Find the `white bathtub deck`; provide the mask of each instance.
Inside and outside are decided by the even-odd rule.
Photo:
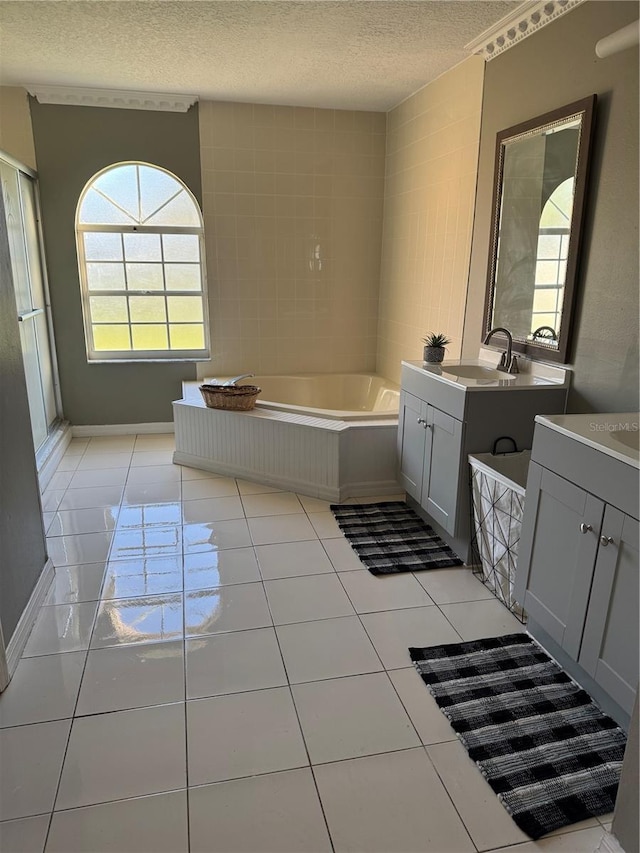
[[[345,421],[259,408],[246,412],[207,408],[201,398],[192,394],[173,403],[176,444],[174,462],[230,476],[257,481],[271,486],[337,502],[352,497],[398,493],[396,450],[397,420],[371,418],[357,421]]]

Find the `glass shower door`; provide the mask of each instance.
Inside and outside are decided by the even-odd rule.
[[[34,444],[34,450],[38,450],[46,440],[51,426],[58,417],[53,363],[38,226],[36,190],[34,179],[0,158],[0,175],[5,206],[5,219],[8,235],[16,301]]]

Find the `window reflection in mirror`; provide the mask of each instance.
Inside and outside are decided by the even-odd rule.
[[[517,350],[533,355],[541,349],[554,360],[564,360],[568,346],[573,293],[576,274],[580,232],[583,213],[592,112],[595,101],[593,97],[499,133],[497,139],[492,242],[490,255],[484,332],[498,325],[511,330]]]

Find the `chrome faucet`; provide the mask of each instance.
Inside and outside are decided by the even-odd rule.
[[[489,331],[484,340],[484,345],[488,344],[494,334],[501,333],[505,335],[507,339],[507,348],[505,352],[502,352],[499,363],[497,366],[497,370],[511,374],[517,374],[519,370],[516,357],[512,353],[512,347],[513,341],[511,333],[505,327],[495,327]]]
[[[245,378],[250,378],[256,375],[252,373],[248,373],[237,376],[222,383],[223,386],[233,386],[239,381]]]

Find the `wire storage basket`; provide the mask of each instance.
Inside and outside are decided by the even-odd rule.
[[[261,391],[259,387],[253,385],[237,386],[231,386],[204,384],[199,387],[205,403],[208,408],[245,411],[253,409],[257,398]]]
[[[528,450],[503,454],[496,454],[497,440],[492,453],[468,455],[471,477],[473,524],[472,548],[474,572],[502,603],[522,622],[526,622],[526,614],[513,595],[526,489],[526,480],[530,454]]]

